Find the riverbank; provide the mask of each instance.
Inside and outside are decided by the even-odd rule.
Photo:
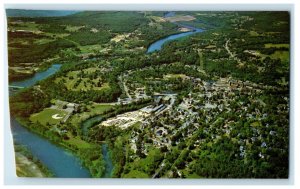
[[[165,35],[155,39],[155,40],[149,42],[149,43],[146,47],[146,51],[147,49],[146,53],[148,53],[148,51],[151,46],[152,45],[156,42],[164,39],[172,35],[176,35],[189,32],[191,31],[180,31],[180,28],[178,28],[178,31],[170,34]]]
[[[150,44],[147,48],[147,49],[146,53],[150,53],[161,50],[161,49],[165,43],[176,40],[180,38],[189,36],[190,35],[203,32],[204,30],[190,26],[184,25],[177,23],[173,23],[175,24],[179,27],[187,28],[193,30],[191,31],[180,32],[166,36],[163,37]]]
[[[53,64],[45,71],[41,72],[37,72],[30,78],[26,78],[28,79],[18,81],[10,82],[9,85],[11,86],[26,87],[30,87],[34,85],[37,82],[50,76],[54,74],[61,68],[62,64]]]
[[[46,167],[35,157],[23,146],[19,145],[15,144],[17,145],[14,145],[15,151],[16,171],[17,176],[20,177],[52,177],[55,175]]]
[[[90,177],[88,176],[97,177],[111,177],[112,175],[113,164],[110,158],[108,146],[105,144],[100,145],[92,142],[80,135],[78,128],[71,122],[63,123],[55,125],[43,125],[38,122],[34,123],[25,118],[25,119],[18,118],[18,120],[22,126],[26,127],[29,131],[36,134],[46,140],[44,141],[50,141],[51,145],[59,148],[60,153],[67,153],[72,156],[75,155],[80,160],[73,165],[77,166],[75,172],[78,171],[79,174],[71,175],[60,168],[61,162],[56,165],[52,162],[48,162],[49,157],[43,157],[50,154],[46,152],[47,148],[38,153],[44,162],[48,165],[53,166],[52,168],[62,172],[64,174],[56,174],[57,177],[76,177],[81,174],[79,169],[86,168],[90,174],[83,173],[83,177]],[[25,80],[18,83],[14,83],[14,85],[26,88],[32,86],[37,82],[46,78],[60,70],[61,64],[53,64],[50,68],[43,72],[36,73],[31,79]],[[180,32],[166,36],[162,39],[158,40],[151,44],[155,46],[154,50],[160,50],[165,43],[172,40],[192,34],[198,31],[191,31],[189,32]],[[128,108],[124,107],[124,110],[121,108],[116,111],[110,113],[106,113],[102,118],[115,116],[125,111],[141,107],[137,106]],[[102,119],[95,118],[95,120],[93,120],[82,128],[83,132],[85,136],[89,128],[102,120]],[[151,46],[149,46],[147,52],[151,50]],[[70,103],[75,102],[70,99]],[[55,158],[60,158],[57,154]],[[54,153],[49,155],[56,155]],[[154,45],[158,43],[158,46]],[[140,105],[144,106],[145,104]]]
[[[64,143],[62,138],[60,141],[58,136],[55,141],[54,138],[47,136],[42,133],[40,133],[36,130],[31,129],[29,125],[23,120],[19,123],[14,117],[11,122],[11,126],[15,143],[21,144],[25,146],[30,152],[35,157],[53,173],[57,177],[70,178],[87,177],[91,176],[88,170],[84,167],[83,162],[79,159],[84,159],[83,157],[87,158],[86,154],[75,148],[71,148],[73,147]]]
[[[44,140],[39,142],[38,149],[31,145],[37,145],[32,143],[28,144],[30,148],[44,164],[50,166],[50,170],[56,173],[54,177],[82,177],[105,178],[109,178],[112,176],[113,166],[111,159],[110,151],[107,144],[103,142],[95,144],[93,143],[87,143],[90,145],[88,147],[84,147],[78,143],[78,145],[70,145],[67,140],[63,139],[63,137],[55,137],[51,136],[42,130],[33,129],[30,127],[30,123],[25,120],[20,118],[16,118],[20,124],[19,128],[22,127],[30,132],[33,142],[37,140],[32,136],[33,133],[37,135]],[[64,162],[64,166],[62,166],[60,161],[66,161],[61,159],[67,157],[60,157],[65,155],[69,158],[68,162]],[[67,171],[64,167],[71,167],[72,172],[65,172]],[[45,141],[47,141],[45,148],[40,148]],[[54,146],[56,153],[49,154],[53,149]],[[13,136],[15,140],[18,141],[17,136]],[[17,124],[12,123],[12,128]],[[57,170],[63,171],[58,173]],[[19,133],[13,131],[14,134]]]

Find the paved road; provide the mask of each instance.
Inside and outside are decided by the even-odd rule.
[[[242,63],[241,60],[236,57],[230,50],[228,44],[230,41],[230,39],[228,39],[225,44],[224,46],[231,58],[232,58],[238,62],[239,64]]]
[[[127,79],[126,81],[123,76],[120,76],[119,78],[123,86],[125,93],[129,99],[132,99],[131,95],[129,93],[128,86],[127,88],[126,83]]]
[[[156,172],[152,177],[152,178],[156,178],[157,176],[161,171],[165,165],[164,160],[163,161],[160,166],[159,170],[157,171]]]

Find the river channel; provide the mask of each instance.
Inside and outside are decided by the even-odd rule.
[[[13,135],[13,139],[15,143],[23,145],[50,170],[55,176],[55,177],[70,178],[90,177],[91,176],[88,170],[81,166],[80,159],[65,149],[56,145],[52,143],[46,139],[30,131],[21,125],[16,119],[12,117],[11,120],[11,130]],[[10,83],[10,87],[17,87],[24,88],[31,87],[39,81],[44,79],[50,76],[60,70],[61,64],[54,64],[45,71],[36,73],[33,77],[25,80]],[[10,96],[17,92],[10,90]]]
[[[80,164],[80,159],[65,149],[54,144],[50,142],[45,138],[41,137],[36,134],[31,132],[22,126],[12,117],[11,120],[11,128],[13,135],[14,142],[26,146],[30,150],[32,154],[40,160],[49,170],[53,172],[56,177],[70,178],[75,177],[91,177],[89,171]],[[44,79],[50,76],[60,70],[61,64],[54,64],[49,68],[43,72],[36,73],[33,77],[25,80],[10,83],[10,87],[16,87],[25,88],[30,87],[34,85],[39,81]],[[201,29],[185,26],[180,25],[181,27],[185,27],[191,29],[191,31],[177,34],[170,35],[164,38],[158,40],[151,44],[147,49],[147,53],[152,53],[152,52],[161,50],[164,44],[171,41],[197,33],[204,31]],[[109,150],[107,144],[102,144],[102,153],[105,163],[106,161],[105,169],[106,169],[104,177],[106,178],[111,177],[113,166],[111,159],[109,155]],[[89,124],[95,121],[99,121],[100,117],[94,117],[87,121],[85,127],[83,128],[84,132],[89,128]],[[15,94],[10,91],[10,95]]]

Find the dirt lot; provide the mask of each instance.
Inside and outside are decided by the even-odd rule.
[[[189,21],[197,19],[196,18],[192,16],[188,15],[184,15],[186,16],[178,16],[163,18],[167,21],[172,22],[185,21]]]

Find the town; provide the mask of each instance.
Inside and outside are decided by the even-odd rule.
[[[38,176],[78,177],[133,178],[289,178],[289,110],[290,30],[290,17],[288,12],[255,12],[143,11],[76,11],[64,16],[50,17],[20,17],[8,16],[8,49],[10,92],[10,114],[12,118],[12,128],[27,128],[21,132],[14,134],[18,165],[17,174],[24,175],[22,161],[28,161],[36,156],[36,161],[30,162],[31,168],[36,167]],[[73,168],[58,172],[65,165],[54,165],[48,162],[50,157]],[[31,136],[44,147],[42,156],[36,142],[28,142],[26,136]],[[28,149],[33,149],[31,155],[26,154]],[[21,151],[19,145],[24,146]]]

